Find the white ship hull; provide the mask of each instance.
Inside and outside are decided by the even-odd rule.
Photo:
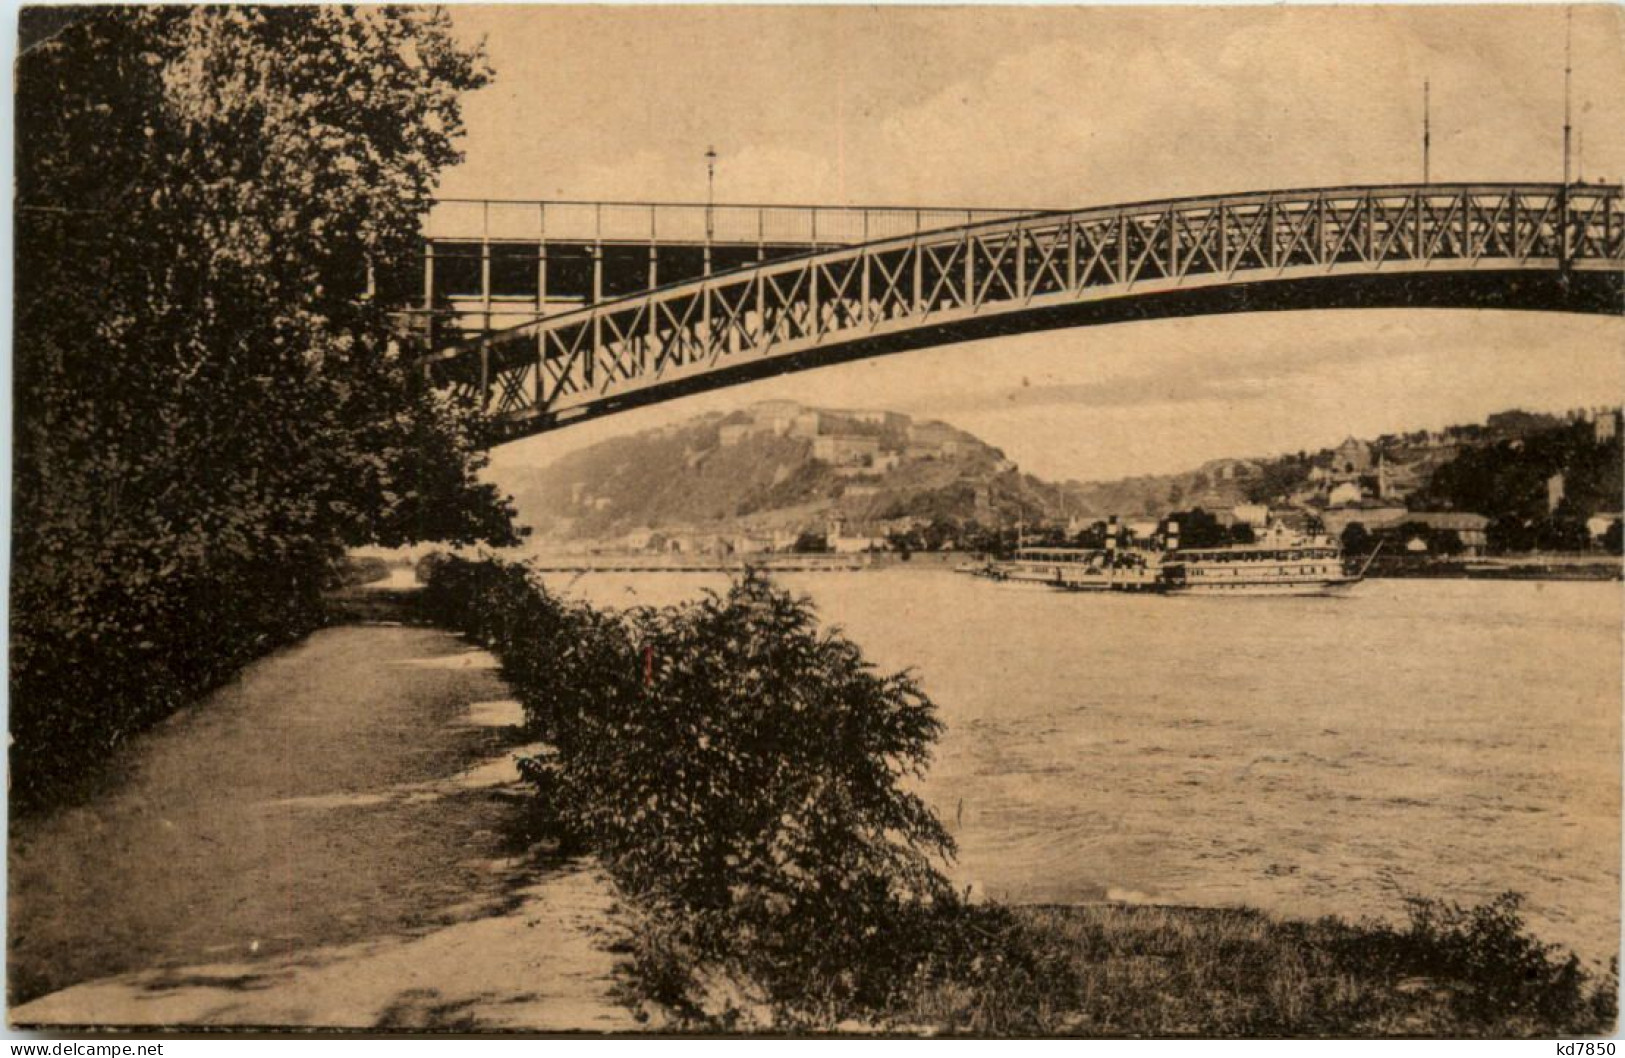
[[[1167,590],[1167,594],[1181,596],[1240,597],[1323,596],[1344,594],[1361,580],[1357,576],[1333,580],[1254,582],[1228,582],[1171,586]]]
[[[1054,567],[1041,567],[1025,565],[1017,563],[1004,563],[991,566],[985,575],[993,579],[1003,581],[1055,585],[1057,581],[1057,573]]]

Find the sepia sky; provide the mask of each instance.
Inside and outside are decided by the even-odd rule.
[[[497,81],[468,100],[467,161],[442,180],[444,196],[704,200],[706,145],[717,147],[717,201],[1072,207],[1187,194],[1420,179],[1421,82],[1432,80],[1434,180],[1557,180],[1561,175],[1564,14],[1560,6],[1391,8],[534,8],[455,7],[460,32],[485,39]],[[1182,469],[1212,457],[1315,448],[1354,435],[1469,420],[1506,406],[1551,408],[1618,400],[1625,389],[1625,320],[1438,310],[1268,314],[1155,321],[976,342],[786,376],[618,416],[497,449],[495,467],[539,463],[598,438],[774,396],[815,404],[885,407],[948,420],[1005,449],[1023,468],[1051,478],[1097,479]],[[1574,118],[1588,180],[1625,176],[1625,8],[1574,8]]]

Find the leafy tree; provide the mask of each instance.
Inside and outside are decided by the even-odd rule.
[[[1352,522],[1346,526],[1341,535],[1341,540],[1344,550],[1351,555],[1357,555],[1364,554],[1372,548],[1372,536],[1363,523],[1359,522]]]
[[[961,551],[1008,554],[1015,549],[1019,533],[1015,526],[1003,531],[981,525],[976,519],[969,519],[959,526],[954,536],[954,546]]]
[[[1566,549],[1575,546],[1576,527],[1597,510],[1618,510],[1625,505],[1625,465],[1618,437],[1597,443],[1590,423],[1577,423],[1558,426],[1466,450],[1434,473],[1427,486],[1408,501],[1414,509],[1451,509],[1481,513],[1492,520],[1490,545],[1497,550],[1524,550],[1532,547]],[[1556,513],[1549,511],[1549,481],[1559,473],[1563,480],[1564,500]]]
[[[810,530],[800,532],[791,549],[796,553],[821,553],[829,550],[826,534]]]
[[[1540,520],[1536,524],[1536,548],[1549,551],[1583,551],[1589,541],[1589,535],[1581,519],[1560,511],[1551,516]]]
[[[1493,552],[1507,552],[1531,550],[1535,547],[1536,535],[1533,525],[1533,520],[1520,517],[1514,514],[1504,513],[1493,517],[1486,531],[1488,548]]]
[[[944,517],[935,517],[921,531],[922,538],[928,550],[935,551],[943,550],[945,546],[955,545],[959,535],[957,526]]]
[[[1622,544],[1625,544],[1625,522],[1616,519],[1609,524],[1602,537],[1602,546],[1611,554],[1619,556],[1622,552]]]
[[[907,530],[893,530],[887,533],[887,540],[890,547],[901,555],[905,561],[909,559],[912,553],[925,550],[925,543],[919,532],[915,529],[911,528]]]
[[[1216,516],[1198,507],[1189,511],[1175,512],[1162,524],[1162,532],[1167,532],[1169,522],[1177,523],[1179,540],[1181,547],[1212,547],[1230,543],[1230,533],[1218,520]]]
[[[410,365],[418,350],[392,336],[387,309],[367,296],[368,264],[385,271],[409,262],[438,171],[458,158],[459,96],[488,80],[480,55],[456,45],[445,13],[418,9],[136,7],[95,9],[27,53],[17,65],[16,400],[12,708],[14,789],[25,801],[66,779],[133,730],[319,618],[319,592],[344,546],[425,539],[513,541],[512,508],[477,476],[487,438],[479,418],[432,391]]]
[[[1076,534],[1072,542],[1073,546],[1090,549],[1104,549],[1106,537],[1107,525],[1104,521],[1096,520]]]
[[[1458,531],[1447,529],[1443,530],[1434,530],[1428,540],[1430,552],[1442,556],[1452,556],[1459,555],[1465,551],[1465,546]]]
[[[1269,503],[1291,495],[1307,482],[1312,463],[1306,453],[1300,452],[1295,456],[1289,455],[1263,463],[1258,476],[1248,481],[1244,489],[1248,501],[1254,503]]]

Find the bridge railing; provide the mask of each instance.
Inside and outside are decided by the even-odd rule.
[[[558,200],[451,199],[438,200],[425,222],[424,237],[432,241],[617,243],[720,244],[744,245],[785,244],[812,246],[846,245],[1036,212],[1032,209],[889,206],[853,206]]]

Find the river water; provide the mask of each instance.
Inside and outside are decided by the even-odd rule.
[[[881,669],[913,668],[948,726],[923,789],[960,844],[952,876],[990,896],[1017,902],[1072,902],[1105,899],[1211,905],[1246,904],[1284,915],[1400,918],[1408,893],[1475,902],[1509,889],[1525,893],[1527,917],[1539,935],[1601,961],[1619,950],[1622,595],[1618,584],[1463,581],[1370,581],[1345,598],[1212,599],[1073,594],[903,567],[866,572],[781,575],[780,582],[813,598],[824,621],[842,626]],[[726,583],[722,576],[648,573],[548,577],[550,585],[604,605],[665,604]]]

